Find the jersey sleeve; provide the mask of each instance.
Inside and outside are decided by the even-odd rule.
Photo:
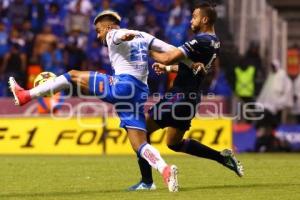
[[[171,50],[176,49],[176,47],[165,42],[159,39],[155,38],[154,38],[149,45],[149,49],[152,50],[160,52],[166,52]]]
[[[106,37],[106,40],[108,45],[113,45],[111,44],[117,45],[123,42],[121,38],[126,34],[129,33],[134,33],[135,35],[139,34],[139,32],[134,30],[123,29],[119,29],[117,30],[113,30],[108,33]]]
[[[211,41],[205,38],[201,39],[197,39],[195,38],[189,41],[184,43],[182,46],[178,47],[183,53],[185,56],[191,59],[193,58],[193,55],[200,52],[197,52],[197,49],[205,48],[206,47],[210,47]]]
[[[106,36],[106,42],[108,46],[111,46],[113,43],[113,38],[117,31],[118,30],[112,30],[108,32]]]
[[[148,33],[144,32],[139,32],[140,34],[146,41],[149,45],[149,49],[151,45],[155,38],[154,36]]]
[[[144,32],[140,32],[141,34],[146,40],[149,45],[149,50],[152,50],[160,52],[164,52],[169,51],[176,48],[175,46],[174,48],[174,46],[167,43],[159,39],[148,33]]]

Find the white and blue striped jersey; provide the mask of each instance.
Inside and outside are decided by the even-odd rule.
[[[128,74],[133,76],[147,85],[148,67],[148,55],[149,49],[155,37],[147,33],[138,31],[123,29],[113,29],[108,33],[106,37],[106,41],[108,46],[109,56],[112,66],[115,71],[115,75]],[[132,31],[136,35],[134,39],[130,41],[122,41],[120,38],[124,35]]]

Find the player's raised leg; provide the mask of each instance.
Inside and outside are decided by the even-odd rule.
[[[176,166],[174,165],[167,165],[166,163],[161,156],[157,149],[156,150],[153,146],[146,142],[146,134],[144,131],[136,129],[127,129],[128,133],[128,137],[134,150],[136,151],[138,155],[148,161],[148,162],[154,169],[158,170],[163,177],[164,181],[167,185],[170,192],[177,192],[178,190],[178,181],[177,176],[178,170]]]
[[[54,94],[64,89],[70,88],[72,84],[77,84],[80,88],[81,90],[86,91],[88,90],[89,82],[89,76],[90,72],[86,71],[81,71],[71,70],[69,72],[59,76],[54,79],[49,80],[44,83],[37,86],[29,90],[25,90],[20,86],[18,84],[13,77],[9,77],[9,86],[14,96],[15,102],[15,104],[20,106],[23,105],[36,98],[46,96],[50,94]]]

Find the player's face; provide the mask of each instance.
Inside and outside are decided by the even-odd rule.
[[[197,33],[201,31],[206,24],[207,24],[208,20],[207,16],[203,15],[201,11],[202,10],[198,8],[193,11],[191,22],[191,28],[194,33]]]
[[[110,24],[108,22],[104,21],[102,21],[98,22],[95,26],[95,27],[97,34],[97,40],[98,38],[101,42],[105,43],[105,39],[108,32],[110,28]]]

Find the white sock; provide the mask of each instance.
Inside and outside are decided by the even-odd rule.
[[[50,94],[54,94],[64,89],[69,88],[71,83],[70,84],[69,80],[65,77],[69,75],[64,74],[57,77],[55,79],[49,80],[44,83],[37,86],[29,90],[29,95],[30,93],[31,98],[35,98],[49,95]]]
[[[141,157],[148,161],[148,162],[153,168],[157,170],[162,174],[164,169],[167,165],[166,163],[161,156],[158,150],[154,148],[154,147],[147,143],[145,143],[140,147],[138,152]]]

